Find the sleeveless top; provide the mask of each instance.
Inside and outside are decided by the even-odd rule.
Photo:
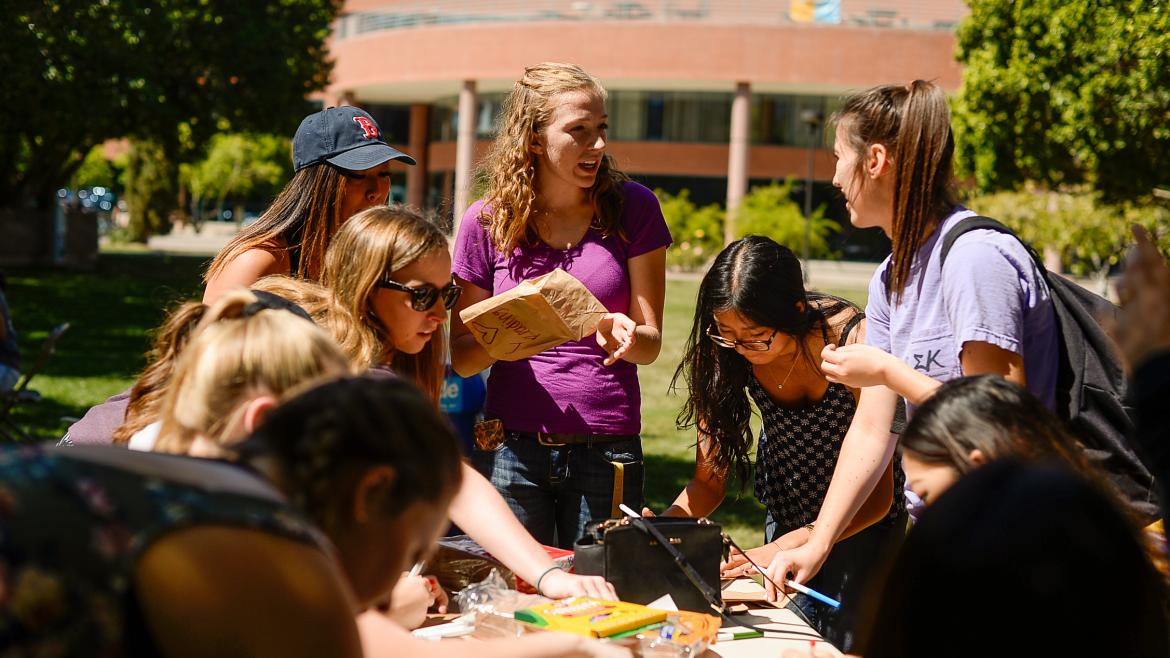
[[[227,463],[168,455],[132,452],[120,448],[92,446],[64,448],[9,446],[0,448],[0,646],[15,649],[18,655],[160,656],[137,600],[133,584],[137,560],[155,541],[178,529],[211,525],[252,529],[320,547],[324,552],[332,552],[331,544],[306,520],[290,508],[278,492],[253,473]]]
[[[821,399],[804,407],[792,408],[777,404],[753,375],[749,380],[748,391],[761,412],[762,424],[756,452],[755,496],[768,510],[776,523],[778,536],[814,521],[818,515],[833,474],[842,443],[856,409],[856,401],[849,389],[841,384],[830,383]],[[882,522],[901,515],[904,508],[903,485],[904,479],[899,456],[894,454],[894,497],[889,512]],[[842,343],[856,322],[851,320],[841,338]]]

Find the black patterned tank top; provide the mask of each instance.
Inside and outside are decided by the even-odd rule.
[[[818,515],[835,468],[841,445],[856,409],[856,402],[849,389],[840,384],[830,383],[824,395],[820,400],[801,408],[787,408],[776,403],[753,376],[747,389],[762,413],[762,426],[756,452],[755,493],[758,500],[767,508],[778,525],[778,536],[814,521]],[[899,458],[895,455],[894,472],[894,497],[888,518],[901,514],[904,508],[903,487],[904,478]]]

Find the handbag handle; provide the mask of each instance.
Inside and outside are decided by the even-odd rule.
[[[715,612],[722,617],[725,611],[725,607],[718,592],[702,578],[679,550],[655,527],[623,503],[619,508],[630,517],[632,525],[650,536],[669,553],[676,564],[687,578],[698,590],[704,597]]]

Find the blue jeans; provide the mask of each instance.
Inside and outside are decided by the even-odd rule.
[[[525,528],[542,544],[571,549],[590,520],[610,518],[616,508],[615,495],[620,492],[620,501],[640,512],[643,501],[644,466],[640,436],[559,446],[546,446],[531,437],[522,437],[508,431],[506,440],[494,451],[474,450],[472,457],[473,465],[493,483]]]

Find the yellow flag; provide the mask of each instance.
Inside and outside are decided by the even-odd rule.
[[[793,22],[809,23],[813,22],[815,18],[815,0],[790,0],[789,17]]]

